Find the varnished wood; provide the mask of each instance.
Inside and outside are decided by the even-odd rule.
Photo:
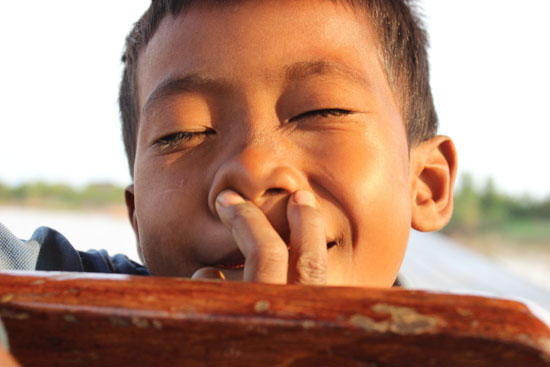
[[[429,293],[401,290],[382,290],[336,287],[288,286],[224,282],[199,282],[173,278],[139,277],[69,273],[12,273],[0,273],[0,312],[9,336],[12,354],[26,367],[45,366],[319,366],[548,366],[550,362],[550,330],[521,303],[480,297]]]

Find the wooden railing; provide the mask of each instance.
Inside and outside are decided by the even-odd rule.
[[[511,366],[548,367],[550,363],[550,329],[520,302],[471,296],[428,293],[398,289],[384,290],[341,287],[288,286],[227,282],[200,282],[174,278],[117,276],[72,273],[0,272],[0,314],[8,334],[11,353],[22,366],[133,366],[455,366]]]

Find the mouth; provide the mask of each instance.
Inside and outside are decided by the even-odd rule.
[[[245,259],[244,255],[242,253],[239,249],[237,249],[223,257],[215,266],[216,268],[223,269],[244,269]],[[340,242],[340,239],[335,239],[337,240],[327,241],[327,250],[329,250],[333,247],[337,246]],[[290,252],[290,247],[287,246],[289,250]]]
[[[237,249],[232,252],[228,254],[221,259],[218,264],[215,265],[216,268],[225,269],[244,269],[245,258],[241,251]]]

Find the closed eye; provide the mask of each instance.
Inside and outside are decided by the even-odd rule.
[[[319,116],[324,118],[333,117],[339,117],[351,114],[354,112],[348,110],[335,108],[337,109],[324,109],[308,111],[298,115],[290,119],[289,122],[297,120],[306,118]]]
[[[181,144],[197,139],[203,140],[207,135],[213,134],[216,132],[212,129],[205,129],[207,130],[193,131],[183,131],[170,134],[160,138],[155,141],[153,144],[163,150],[169,150],[177,147]]]

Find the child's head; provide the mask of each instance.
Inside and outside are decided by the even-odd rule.
[[[404,254],[411,225],[420,230],[437,230],[446,223],[452,212],[452,186],[456,165],[453,143],[447,138],[435,136],[437,121],[430,90],[425,35],[403,0],[330,1],[326,0],[204,1],[155,1],[128,37],[120,99],[124,140],[134,182],[126,197],[142,258],[153,274],[190,276],[203,267],[219,267],[238,280],[244,271],[232,269],[243,257],[259,257],[278,241],[290,247],[289,279],[294,279],[292,268],[305,262],[312,272],[323,271],[322,257],[328,257],[328,284],[387,286],[392,284]],[[225,208],[219,195],[227,189],[238,193],[248,201],[237,210]],[[313,192],[315,207],[302,206],[293,198],[306,196]],[[249,250],[255,242],[261,249]],[[307,255],[297,259],[295,254],[302,253]]]

